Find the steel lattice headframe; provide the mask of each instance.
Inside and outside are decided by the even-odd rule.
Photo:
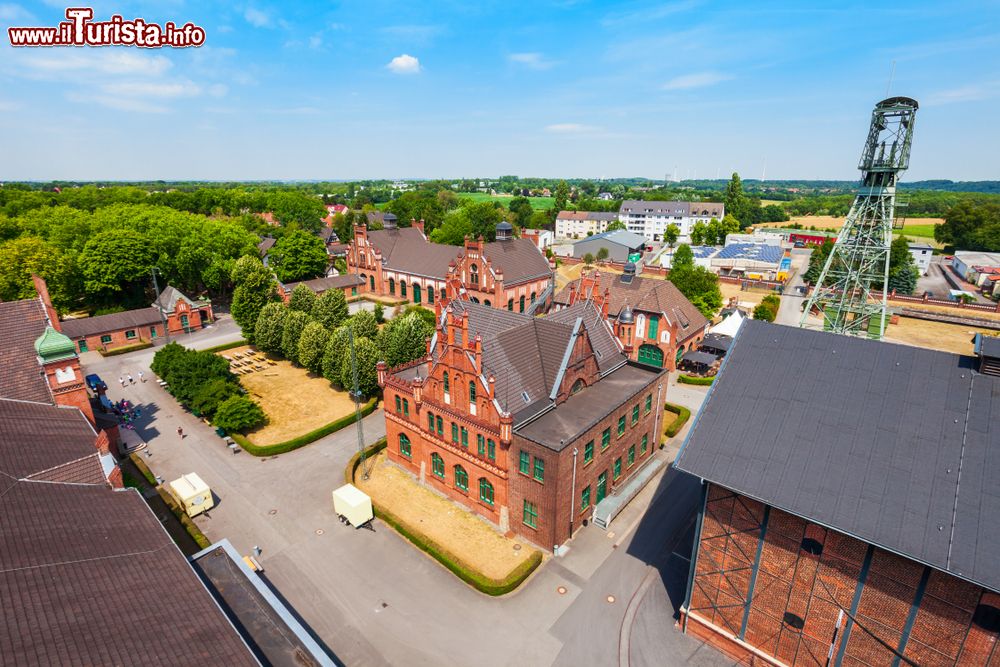
[[[886,327],[889,263],[896,204],[896,187],[899,176],[908,167],[914,120],[918,104],[915,100],[903,97],[894,97],[878,102],[873,112],[869,133],[859,165],[863,175],[852,206],[803,313],[800,326],[810,327],[809,316],[816,309],[822,317],[822,330],[851,335],[863,335],[881,340]]]

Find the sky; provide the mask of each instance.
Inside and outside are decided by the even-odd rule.
[[[162,24],[191,22],[205,29],[206,42],[199,48],[76,47],[11,48],[7,26],[53,26],[65,18],[65,4],[0,2],[0,180],[229,180],[495,177],[501,175],[587,178],[644,177],[716,178],[737,171],[746,179],[854,179],[872,108],[888,92],[919,100],[910,170],[903,179],[1000,180],[1000,2],[863,2],[586,2],[309,2],[180,0],[93,2],[96,21],[116,14]]]

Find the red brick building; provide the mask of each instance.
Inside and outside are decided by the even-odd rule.
[[[1000,569],[998,565],[1000,494],[1000,377],[974,372],[974,359],[918,348],[749,321],[743,325],[675,465],[703,480],[703,504],[698,516],[695,551],[680,625],[745,664],[804,665],[1000,665]]]
[[[138,309],[86,318],[63,320],[61,329],[75,344],[80,352],[100,350],[109,350],[130,345],[149,343],[165,335],[163,323],[164,317],[170,334],[181,334],[202,328],[214,319],[210,301],[194,301],[171,286],[167,286],[156,301],[148,308]]]
[[[406,300],[431,306],[437,301],[458,298],[516,312],[525,312],[535,302],[547,294],[553,279],[552,266],[531,240],[512,238],[512,227],[504,221],[497,226],[497,241],[488,243],[481,240],[467,239],[463,248],[429,242],[424,234],[422,221],[413,221],[409,228],[397,228],[391,214],[387,214],[381,230],[370,231],[363,225],[358,225],[347,255],[348,268],[366,281],[370,293]]]
[[[624,273],[620,275],[595,270],[589,273],[583,273],[579,279],[566,286],[554,298],[554,309],[564,308],[582,301],[591,301],[604,312],[630,357],[643,363],[674,370],[684,353],[697,350],[706,333],[710,323],[692,303],[668,280],[636,276],[634,264],[626,264]]]
[[[329,289],[340,289],[348,300],[365,293],[367,286],[365,282],[359,275],[351,274],[344,274],[336,276],[319,278],[282,284],[279,293],[284,302],[288,302],[294,289],[299,285],[305,285],[317,295],[321,295]]]
[[[379,365],[379,383],[384,387],[388,458],[418,476],[423,482],[495,523],[502,532],[513,532],[548,550],[566,542],[591,514],[598,503],[630,479],[652,457],[661,425],[666,386],[663,371],[629,361],[607,324],[593,304],[584,302],[540,319],[458,299],[438,311],[437,332],[428,345],[428,357],[392,370]]]

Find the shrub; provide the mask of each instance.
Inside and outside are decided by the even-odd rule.
[[[208,548],[212,542],[206,537],[173,497],[169,493],[164,486],[160,486],[156,489],[161,498],[177,518],[191,537],[198,545],[202,549]]]
[[[290,310],[282,303],[275,302],[266,305],[261,311],[256,323],[254,339],[258,348],[266,352],[275,353],[280,353],[285,321]]]
[[[205,384],[217,379],[233,382],[235,378],[230,371],[228,363],[225,359],[211,352],[190,350],[172,342],[159,350],[154,356],[151,368],[154,373],[168,383],[171,394],[183,404],[189,404]]]
[[[324,377],[332,383],[339,386],[341,379],[341,369],[345,352],[348,348],[348,341],[349,333],[346,326],[342,326],[332,332],[326,344],[322,362],[322,372]]]
[[[375,303],[373,314],[377,324],[381,324],[385,322],[384,310],[384,306],[380,303]]]
[[[131,453],[129,457],[132,462],[146,480],[152,487],[156,487],[158,483],[156,478],[145,463],[137,453]]]
[[[205,384],[196,392],[191,401],[190,406],[192,410],[205,415],[211,417],[222,403],[234,396],[240,395],[241,390],[235,383],[222,379],[215,379]]]
[[[215,353],[247,345],[247,341],[241,339],[236,341],[215,346],[202,350],[205,352]]]
[[[301,366],[316,374],[320,374],[322,370],[322,365],[325,348],[330,335],[327,329],[321,323],[313,321],[307,324],[299,338],[298,353],[298,360]]]
[[[149,348],[153,346],[153,342],[142,342],[135,344],[129,345],[109,350],[99,350],[102,356],[106,357],[124,354],[135,351]]]
[[[753,312],[753,318],[769,322],[774,322],[776,318],[780,305],[780,299],[777,295],[769,294],[763,298],[761,302],[756,306]]]
[[[252,400],[244,396],[232,396],[218,406],[213,423],[220,428],[228,432],[246,431],[266,423],[266,416],[260,407]]]
[[[363,308],[346,320],[345,324],[353,328],[355,339],[362,338],[366,338],[374,340],[378,332],[378,328],[373,313]]]
[[[395,318],[385,325],[379,331],[375,342],[389,368],[426,356],[426,339],[432,335],[434,330],[433,325],[427,323],[420,315],[410,312],[403,316]]]
[[[699,377],[682,374],[678,377],[678,382],[685,384],[708,386],[712,384],[714,380],[714,377]]]
[[[230,433],[231,437],[245,450],[253,456],[272,456],[285,453],[311,443],[318,439],[342,429],[355,423],[355,414],[352,413],[310,432],[284,442],[272,445],[260,446],[254,444],[246,436],[236,433]],[[377,398],[372,398],[361,409],[362,418],[367,416],[376,410],[378,402]]]
[[[358,391],[364,396],[373,396],[378,390],[376,365],[382,356],[381,352],[374,342],[367,338],[355,336],[354,342],[357,371]],[[353,390],[354,386],[352,358],[349,344],[345,348],[341,367],[340,386],[349,390]]]
[[[674,437],[687,422],[691,414],[689,409],[683,406],[666,403],[664,404],[665,411],[678,415],[671,423],[666,426],[664,433],[666,437]]]
[[[288,308],[294,311],[300,311],[305,313],[311,315],[318,298],[316,294],[307,285],[300,283],[293,289],[289,299]]]
[[[314,319],[330,330],[340,326],[349,315],[346,297],[341,289],[329,289],[320,296],[313,308],[312,313]]]
[[[285,319],[281,342],[281,354],[290,361],[298,364],[298,346],[301,335],[305,327],[310,321],[308,315],[300,311],[289,311]]]

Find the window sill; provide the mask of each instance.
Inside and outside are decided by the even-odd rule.
[[[522,521],[522,525],[523,525],[537,532],[538,529],[537,526],[533,526]]]

